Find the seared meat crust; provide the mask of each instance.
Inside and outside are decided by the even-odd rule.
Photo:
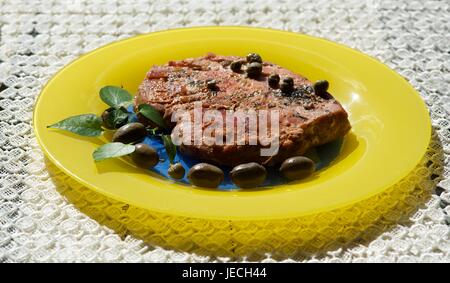
[[[202,102],[203,110],[212,109],[220,110],[224,113],[228,110],[279,110],[279,152],[273,156],[260,156],[260,148],[268,148],[260,144],[254,145],[238,145],[234,143],[230,145],[210,145],[203,144],[180,145],[180,152],[198,159],[224,165],[234,166],[241,163],[256,162],[271,166],[282,162],[287,158],[305,153],[309,148],[330,142],[345,135],[351,128],[346,111],[331,95],[321,97],[315,94],[310,81],[303,77],[277,65],[264,62],[262,73],[258,78],[248,78],[244,71],[234,73],[229,66],[232,61],[239,60],[246,61],[242,57],[208,54],[207,56],[176,61],[172,61],[167,64],[159,66],[153,66],[140,86],[135,101],[135,106],[145,103],[154,106],[163,116],[168,125],[172,128],[177,124],[171,123],[171,117],[173,112],[180,109],[191,111],[194,107],[194,102]],[[294,78],[294,91],[288,94],[284,93],[277,87],[270,87],[267,81],[270,74],[278,74],[281,78],[290,77]],[[215,80],[215,88],[208,87],[209,80]],[[209,126],[204,123],[203,128]],[[190,125],[178,125],[182,127]],[[252,138],[247,136],[245,140]]]

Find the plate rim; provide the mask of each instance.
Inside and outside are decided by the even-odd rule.
[[[68,176],[84,186],[108,197],[118,200],[152,211],[187,217],[227,220],[274,220],[305,216],[334,210],[361,202],[385,191],[393,186],[410,174],[423,158],[426,152],[432,136],[432,126],[429,111],[420,95],[412,85],[401,75],[379,60],[358,50],[340,43],[329,40],[324,38],[302,33],[271,28],[244,26],[194,26],[161,30],[133,36],[108,43],[77,57],[65,65],[55,73],[51,77],[42,88],[37,97],[34,104],[32,118],[32,124],[35,136],[40,148],[47,158],[59,169]],[[85,180],[70,170],[66,168],[49,152],[41,138],[35,122],[38,113],[37,109],[43,95],[52,82],[57,79],[60,74],[73,64],[104,49],[117,44],[124,44],[129,41],[138,40],[153,35],[163,33],[186,31],[205,30],[207,29],[224,29],[257,30],[282,33],[293,36],[303,37],[312,40],[323,41],[336,47],[341,48],[363,57],[377,64],[392,75],[402,80],[404,85],[413,93],[412,97],[420,103],[421,107],[427,114],[426,136],[427,146],[421,149],[421,153],[415,162],[411,162],[410,168],[404,171],[396,182],[378,188],[369,194],[333,205],[323,206],[310,212],[277,215],[269,218],[265,217],[260,218],[256,216],[228,216],[223,213],[219,215],[207,215],[194,213],[188,214],[170,210],[171,211],[162,210],[155,208],[149,208],[130,200],[126,200]]]

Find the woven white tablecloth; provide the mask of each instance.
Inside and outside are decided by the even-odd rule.
[[[34,102],[42,87],[55,72],[80,55],[108,43],[138,34],[178,27],[209,25],[240,25],[266,27],[288,30],[326,38],[360,50],[379,59],[401,74],[418,90],[430,109],[434,129],[432,149],[443,153],[443,160],[431,159],[423,169],[428,171],[432,185],[427,201],[419,204],[415,213],[386,230],[370,243],[356,243],[306,258],[272,258],[270,254],[262,261],[301,261],[366,262],[375,261],[450,262],[450,181],[449,177],[450,109],[450,2],[446,0],[438,1],[400,1],[354,0],[312,1],[308,0],[222,1],[176,0],[166,1],[76,0],[70,1],[0,0],[0,262],[42,262],[102,261],[145,262],[212,261],[247,260],[240,258],[218,258],[168,250],[146,244],[130,235],[116,233],[113,225],[108,225],[108,215],[100,209],[96,211],[98,222],[77,208],[108,206],[107,200],[87,192],[80,196],[67,197],[64,185],[53,180],[65,177],[45,161],[33,135],[31,121]]]

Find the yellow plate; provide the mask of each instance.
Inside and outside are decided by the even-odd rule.
[[[331,210],[360,201],[383,191],[402,179],[414,168],[424,154],[430,139],[431,130],[428,112],[421,98],[402,77],[381,63],[357,51],[329,41],[300,34],[273,30],[241,27],[203,27],[164,31],[136,37],[108,45],[81,57],[67,66],[51,79],[41,93],[36,104],[34,114],[34,127],[37,139],[48,157],[63,171],[89,188],[121,201],[162,213],[213,219],[248,220],[264,220],[295,217]],[[46,126],[69,116],[86,113],[101,113],[106,107],[99,98],[98,91],[104,85],[121,85],[131,91],[135,91],[152,65],[165,63],[170,60],[204,55],[208,52],[226,55],[244,55],[250,52],[257,52],[266,60],[280,65],[305,76],[311,80],[326,79],[330,82],[330,91],[342,104],[347,111],[353,128],[344,141],[341,154],[332,164],[307,180],[278,186],[265,190],[230,192],[192,188],[172,182],[148,171],[139,170],[123,160],[111,160],[96,164],[92,159],[91,155],[95,148],[105,142],[104,138],[80,138],[74,135],[47,129]]]

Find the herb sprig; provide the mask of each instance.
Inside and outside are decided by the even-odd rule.
[[[81,114],[83,115],[78,115],[67,118],[60,121],[54,124],[47,126],[47,128],[55,128],[64,130],[83,136],[87,136],[91,137],[100,136],[103,132],[102,125],[102,121],[97,115],[93,114]]]
[[[106,86],[100,89],[99,94],[102,101],[110,107],[103,112],[101,116],[94,114],[84,114],[72,116],[46,127],[71,132],[80,136],[95,137],[101,136],[105,130],[115,130],[131,122],[133,114],[126,109],[133,104],[133,96],[126,90],[122,88],[114,86]],[[162,134],[161,131],[165,131],[167,127],[160,112],[151,105],[142,104],[137,106],[137,113],[141,114],[155,124],[156,128],[147,127],[148,135],[161,138],[163,142],[171,163],[172,163],[176,155],[176,147],[172,142],[169,135]],[[115,158],[132,154],[135,150],[135,145],[116,142],[111,142],[103,145],[96,149],[92,154],[94,161],[100,161],[111,158]]]

